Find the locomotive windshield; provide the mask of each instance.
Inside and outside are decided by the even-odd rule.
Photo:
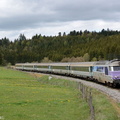
[[[113,66],[113,71],[120,71],[120,66]]]
[[[110,67],[110,71],[120,71],[120,66],[112,66],[114,67]]]

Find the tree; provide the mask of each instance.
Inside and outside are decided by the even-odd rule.
[[[82,33],[82,31],[81,29],[79,34],[80,34],[81,37]]]
[[[5,37],[6,38],[2,38],[2,45],[5,46],[9,46],[10,42],[9,39]]]
[[[66,33],[64,31],[63,36],[66,36]]]
[[[50,61],[48,57],[44,57],[41,62],[42,63],[51,63],[52,62],[51,59]]]
[[[83,57],[85,62],[89,61],[90,59],[90,57],[88,53],[85,53]]]
[[[19,40],[22,41],[26,40],[26,38],[24,34],[20,34],[19,37],[18,41]]]
[[[58,36],[61,37],[61,32],[60,33],[59,31]]]
[[[97,61],[97,58],[95,57],[91,60],[93,61]]]

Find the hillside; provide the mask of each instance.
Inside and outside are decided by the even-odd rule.
[[[99,32],[91,32],[86,30],[84,31],[72,31],[68,34],[64,33],[59,33],[58,36],[47,36],[37,35],[37,34],[30,39],[26,39],[25,35],[24,34],[20,34],[19,38],[12,42],[7,38],[4,38],[0,40],[0,63],[1,65],[5,65],[8,63],[14,64],[20,62],[49,62],[53,61],[54,62],[58,62],[63,61],[61,62],[78,61],[91,61],[102,60],[107,59],[108,60],[120,57],[120,44],[119,46],[120,40],[120,31],[114,31],[107,29],[108,30],[103,30]]]

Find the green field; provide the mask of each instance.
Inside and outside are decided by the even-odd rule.
[[[75,90],[64,87],[62,87],[62,88],[58,86],[41,83],[38,79],[31,75],[26,73],[2,68],[0,68],[0,115],[2,119],[9,120],[72,120],[87,119],[89,116],[89,110],[87,104],[82,101],[79,100]],[[82,112],[81,109],[85,109]],[[42,81],[45,78],[43,77]]]
[[[76,83],[70,82],[70,81],[52,78],[50,81],[47,76],[40,76],[37,74],[32,74],[13,70],[7,69],[0,67],[0,120],[4,119],[5,120],[90,120],[90,116],[88,104],[82,98],[78,92],[78,90],[71,87],[71,85],[75,87]],[[95,109],[96,113],[96,120],[119,120],[118,114],[112,104],[108,101],[107,97],[96,91],[93,91]]]

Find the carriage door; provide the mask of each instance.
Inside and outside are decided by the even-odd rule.
[[[109,68],[105,67],[105,75],[108,75],[108,69]]]

